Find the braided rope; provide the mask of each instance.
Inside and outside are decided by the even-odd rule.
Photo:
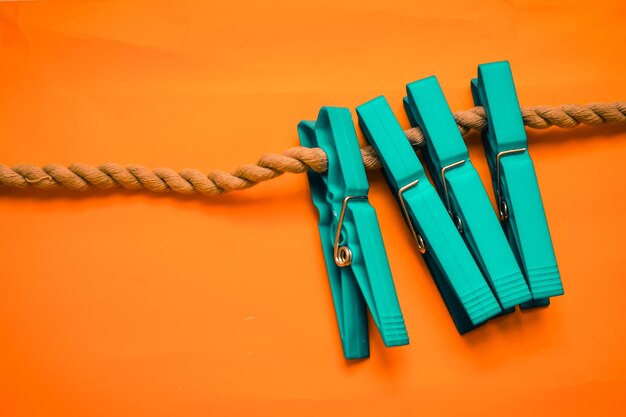
[[[327,169],[327,157],[321,148],[293,147],[280,154],[268,154],[259,159],[256,164],[243,165],[231,172],[213,171],[206,175],[196,169],[187,169],[177,172],[168,168],[149,169],[138,165],[121,166],[110,162],[96,167],[83,164],[73,164],[67,167],[52,163],[43,167],[27,164],[17,165],[11,168],[0,163],[0,185],[21,188],[32,187],[49,190],[65,187],[72,190],[83,191],[94,187],[104,189],[124,188],[130,190],[146,189],[155,192],[172,191],[183,194],[200,193],[207,196],[214,196],[236,190],[243,190],[286,173],[303,173],[310,169],[323,174]],[[626,102],[596,103],[584,105],[539,106],[522,108],[524,124],[530,128],[543,129],[553,126],[571,128],[581,125],[598,125],[606,123],[626,123]],[[475,107],[469,110],[453,113],[460,133],[465,136],[472,129],[481,131],[488,125],[483,107]],[[379,169],[381,164],[372,146],[364,146],[361,151],[364,164],[367,170]],[[404,130],[407,137],[414,147],[424,146],[424,135],[418,127]]]

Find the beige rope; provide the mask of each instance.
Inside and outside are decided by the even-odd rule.
[[[172,191],[183,194],[201,193],[207,197],[247,188],[287,173],[303,173],[310,169],[323,174],[327,169],[327,157],[321,148],[293,147],[280,154],[265,155],[254,164],[243,165],[231,172],[213,171],[206,175],[196,169],[187,169],[177,172],[168,168],[149,169],[138,165],[121,166],[110,162],[96,167],[83,164],[73,164],[68,167],[52,164],[43,167],[27,164],[17,165],[11,168],[0,163],[0,185],[22,188],[32,187],[49,190],[64,187],[74,190],[87,190],[93,187],[104,189],[124,188],[131,190],[145,189],[156,192]],[[524,124],[530,128],[543,129],[553,126],[570,129],[579,125],[598,125],[606,123],[626,123],[626,102],[583,104],[582,105],[540,106],[522,108]],[[460,133],[465,136],[472,129],[482,131],[487,123],[484,109],[480,106],[454,114]],[[367,170],[379,169],[382,165],[371,145],[360,149]],[[424,145],[424,137],[420,129],[412,128],[404,131],[413,146],[419,147]]]

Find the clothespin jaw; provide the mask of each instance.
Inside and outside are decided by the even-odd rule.
[[[439,174],[447,167],[453,168],[454,163],[460,165],[469,159],[468,150],[459,132],[436,77],[432,76],[427,78],[407,84],[407,104],[405,108],[410,115],[411,126],[419,126],[426,137],[426,146],[423,153],[428,167],[439,190],[444,190],[443,177]]]
[[[439,197],[427,178],[426,174],[387,102],[383,97],[379,97],[357,107],[359,123],[368,141],[376,150],[381,159],[390,188],[398,200],[410,230],[435,280],[437,286],[460,333],[464,333],[499,313],[501,309],[451,220]]]
[[[386,346],[396,346],[408,344],[408,336],[398,301],[375,211],[366,198],[369,188],[361,157],[357,137],[349,110],[340,108],[323,107],[316,122],[301,122],[297,128],[302,146],[323,148],[328,158],[328,173],[320,174],[310,171],[308,175],[313,201],[319,212],[319,230],[345,357],[350,360],[369,357],[369,349],[366,307],[370,309],[371,314]]]
[[[531,295],[517,262],[497,219],[486,191],[478,174],[472,163],[467,149],[438,81],[435,77],[429,77],[407,85],[407,97],[405,107],[414,126],[420,126],[426,140],[423,155],[438,189],[439,193],[458,229],[503,308],[510,312],[514,311],[514,306],[529,301]]]
[[[483,140],[490,169],[501,221],[510,244],[527,281],[533,297],[532,301],[522,305],[523,308],[549,304],[548,297],[563,295],[563,289],[533,163],[527,148],[527,140],[520,108],[509,63],[505,61],[479,65],[477,79],[472,80],[471,87],[475,104],[484,107],[489,125],[483,132]]]

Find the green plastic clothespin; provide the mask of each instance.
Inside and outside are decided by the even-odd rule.
[[[328,172],[323,175],[309,170],[308,175],[313,202],[319,213],[319,231],[345,357],[350,360],[369,357],[369,344],[367,318],[368,307],[386,347],[409,344],[407,332],[392,278],[376,214],[368,199],[369,186],[362,160],[355,130],[350,111],[344,108],[322,107],[316,122],[303,121],[297,126],[301,145],[308,147],[321,147],[328,157]]]
[[[478,70],[478,78],[471,81],[472,92],[475,104],[484,107],[489,125],[482,134],[488,163],[491,171],[493,187],[497,198],[501,222],[514,253],[527,281],[533,297],[532,301],[521,305],[524,308],[549,305],[549,297],[558,296],[564,293],[533,163],[528,151],[527,139],[517,96],[509,63],[505,61],[479,65]]]
[[[501,309],[468,249],[460,236],[437,193],[429,181],[424,170],[406,138],[402,129],[384,97],[379,97],[357,107],[359,123],[368,141],[376,150],[382,162],[386,178],[392,191],[397,198],[411,232],[421,252],[459,332],[464,333],[483,323],[490,318],[500,313]]]
[[[503,308],[508,312],[514,311],[514,306],[530,300],[531,294],[494,211],[486,191],[470,159],[467,147],[460,133],[437,79],[432,76],[407,85],[407,95],[404,104],[412,126],[419,126],[425,135],[426,146],[423,150],[424,158],[441,197],[461,234]]]

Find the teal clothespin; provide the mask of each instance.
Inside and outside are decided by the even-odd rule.
[[[345,357],[350,360],[369,357],[368,327],[366,306],[368,307],[384,343],[387,347],[406,345],[409,341],[402,313],[399,305],[376,214],[367,197],[369,187],[350,110],[342,108],[322,107],[316,122],[303,121],[297,126],[301,146],[323,148],[328,158],[328,172],[323,175],[309,170],[308,175],[313,202],[319,213],[319,230]]]
[[[500,313],[501,309],[470,253],[455,227],[441,200],[427,178],[426,174],[387,102],[382,96],[356,107],[360,125],[369,142],[376,150],[381,159],[387,180],[402,209],[409,228],[421,252],[459,332],[464,333]]]
[[[549,297],[561,295],[564,293],[533,163],[528,151],[527,139],[516,92],[509,63],[507,61],[478,65],[478,78],[471,81],[472,92],[475,104],[484,106],[489,126],[483,131],[483,140],[492,178],[493,187],[496,195],[501,222],[514,253],[529,285],[534,300],[522,305],[522,308],[549,305]]]
[[[405,100],[405,107],[412,125],[420,127],[426,138],[426,146],[422,153],[439,193],[463,238],[503,308],[508,312],[514,311],[514,306],[531,300],[531,294],[494,211],[486,191],[475,168],[470,160],[468,151],[436,77],[432,76],[406,85],[408,96]]]

